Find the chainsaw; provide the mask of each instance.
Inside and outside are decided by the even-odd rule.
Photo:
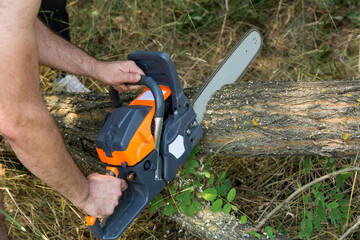
[[[191,102],[184,93],[174,65],[169,56],[162,52],[143,51],[129,53],[128,59],[134,61],[145,73],[135,85],[145,85],[147,88],[127,106],[123,106],[122,102],[116,90],[110,88],[110,97],[115,107],[114,111],[107,114],[96,140],[96,149],[101,161],[106,164],[106,174],[112,176],[126,180],[129,188],[124,191],[113,214],[101,221],[95,217],[87,216],[86,221],[96,238],[103,239],[117,239],[148,204],[165,188],[166,184],[174,178],[179,167],[186,161],[194,147],[198,144],[203,134],[201,123],[203,115],[206,109],[206,104],[213,93],[224,85],[232,83],[239,79],[257,55],[261,47],[262,41],[259,32],[252,28],[232,49],[195,96]]]

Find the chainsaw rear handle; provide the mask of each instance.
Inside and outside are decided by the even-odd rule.
[[[161,90],[158,84],[152,77],[144,75],[141,75],[141,78],[138,82],[134,83],[126,83],[126,85],[144,85],[149,88],[153,95],[155,100],[155,112],[154,117],[157,118],[162,118],[164,117],[165,109],[164,98]],[[110,92],[109,90],[110,98],[116,108],[117,108],[122,106],[122,102],[117,91],[112,87],[110,87]]]

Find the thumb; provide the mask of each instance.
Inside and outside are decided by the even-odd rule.
[[[119,180],[121,180],[120,185],[121,183],[121,190],[122,192],[126,190],[128,187],[128,186],[125,180],[121,179]]]

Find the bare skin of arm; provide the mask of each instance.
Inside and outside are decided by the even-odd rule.
[[[63,59],[64,55],[59,54],[57,60],[47,57],[43,50],[38,51],[37,47],[41,48],[52,47],[40,39],[46,34],[40,31],[42,27],[37,21],[36,16],[41,0],[14,1],[10,0],[2,0],[0,4],[0,83],[1,87],[0,94],[0,132],[7,138],[20,161],[34,174],[82,209],[88,214],[97,217],[104,217],[110,215],[117,204],[122,191],[128,188],[124,180],[98,174],[93,174],[86,178],[79,169],[68,152],[54,120],[47,110],[42,98],[38,78],[39,74],[38,63],[47,63],[51,66],[58,67],[73,73],[96,77],[94,69],[100,69],[100,65],[94,61],[95,65],[86,66],[92,58],[86,54],[81,56],[80,49],[64,46],[58,50],[70,55],[73,59],[68,63]],[[123,79],[106,78],[101,81],[116,85],[127,81]],[[105,63],[111,65],[110,69],[115,73],[118,67],[114,67],[115,63]],[[48,40],[55,44],[57,40],[48,35]],[[81,59],[76,59],[78,53]],[[57,64],[56,61],[64,63]]]
[[[96,79],[107,85],[111,85],[120,92],[138,89],[140,86],[127,86],[122,83],[126,82],[133,83],[140,80],[140,74],[144,74],[142,70],[136,66],[136,64],[132,61],[114,61],[112,62],[100,61],[90,56],[82,50],[54,33],[50,30],[38,19],[36,22],[36,30],[39,62],[44,65],[63,70],[70,73],[86,76]]]

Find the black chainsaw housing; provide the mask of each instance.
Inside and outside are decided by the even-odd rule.
[[[177,170],[186,160],[189,156],[192,150],[200,140],[203,134],[202,128],[196,121],[196,115],[190,101],[185,95],[181,87],[179,78],[175,69],[174,65],[168,55],[162,52],[134,52],[128,55],[128,59],[133,61],[144,71],[145,75],[155,80],[158,85],[164,85],[169,87],[171,91],[170,101],[166,102],[172,106],[166,108],[162,117],[164,121],[162,127],[159,151],[156,148],[143,159],[134,166],[129,166],[125,164],[121,166],[109,166],[117,169],[119,173],[118,177],[122,179],[127,179],[128,188],[124,193],[112,215],[105,219],[100,224],[98,218],[94,225],[90,227],[96,237],[102,239],[117,239],[122,233],[140,213],[156,196],[165,186],[166,181],[171,181],[176,175]],[[136,130],[150,110],[149,107],[142,106],[134,107],[118,107],[122,105],[117,92],[111,90],[111,98],[116,108],[113,113],[107,116],[96,142],[98,148],[103,149],[108,157],[111,157],[113,151],[126,151],[127,146],[130,141],[135,129]],[[129,175],[136,176],[130,180],[129,180]],[[159,177],[155,178],[157,172]]]

